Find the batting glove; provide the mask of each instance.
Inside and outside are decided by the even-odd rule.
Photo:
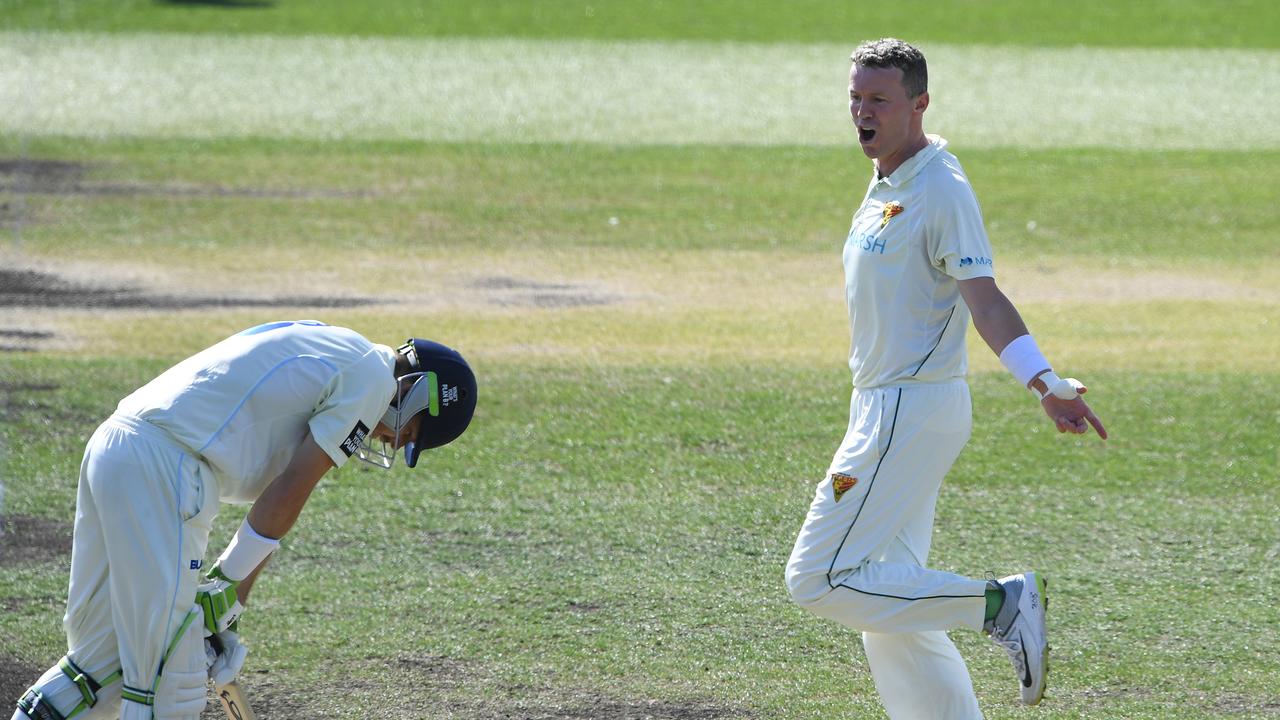
[[[235,680],[242,668],[249,648],[241,642],[239,634],[233,631],[225,631],[205,637],[205,647],[208,676],[215,686],[223,686]]]
[[[245,609],[236,596],[239,582],[228,580],[216,564],[210,570],[205,582],[197,586],[196,600],[203,610],[205,628],[210,633],[219,633],[229,630],[234,631],[238,630],[238,619]]]

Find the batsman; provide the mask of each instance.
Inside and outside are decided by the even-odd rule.
[[[252,327],[187,358],[123,399],[88,441],[80,471],[67,608],[64,620],[68,652],[19,699],[13,720],[120,719],[196,720],[206,705],[208,680],[225,686],[240,672],[248,650],[238,631],[254,581],[296,519],[321,477],[353,457],[390,470],[402,448],[406,466],[415,467],[422,451],[444,445],[465,432],[477,401],[476,377],[457,351],[428,340],[410,339],[397,349],[371,342],[352,330],[313,321],[283,321]],[[212,567],[205,569],[204,558],[212,522],[222,502],[251,505],[244,521]]]

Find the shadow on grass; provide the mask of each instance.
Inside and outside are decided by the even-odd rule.
[[[373,304],[374,300],[369,298],[322,296],[254,297],[220,296],[206,297],[150,294],[131,287],[91,286],[74,282],[52,274],[30,269],[17,268],[13,269],[0,269],[0,307],[138,308],[175,310],[199,308],[274,307],[305,307],[346,308]]]
[[[0,567],[24,564],[66,560],[70,557],[72,528],[71,522],[20,515],[0,515]]]

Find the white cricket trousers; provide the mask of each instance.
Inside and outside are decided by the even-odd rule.
[[[947,383],[853,390],[847,433],[815,495],[786,568],[786,582],[795,602],[816,614],[861,631],[868,663],[883,706],[892,720],[982,718],[966,665],[945,631],[965,627],[981,631],[984,621],[986,581],[927,568],[936,501],[942,480],[970,436],[972,423],[970,391],[963,379]]]
[[[93,678],[102,680],[121,668],[124,677],[101,690],[96,706],[76,716],[77,720],[119,717],[123,720],[158,718],[197,719],[205,704],[206,678],[202,617],[197,617],[164,663],[161,674],[161,661],[192,608],[211,525],[219,505],[218,487],[209,468],[160,429],[138,419],[114,414],[96,430],[87,445],[79,480],[67,610],[64,620],[70,661]],[[55,665],[34,686],[64,715],[81,701],[81,693]],[[154,694],[154,706],[121,699],[121,687]]]

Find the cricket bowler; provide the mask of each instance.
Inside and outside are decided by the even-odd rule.
[[[883,706],[893,720],[982,718],[966,665],[945,632],[960,627],[986,632],[1010,657],[1019,682],[1022,703],[1036,705],[1044,695],[1048,658],[1045,578],[1027,571],[995,581],[961,576],[927,568],[935,509],[941,482],[970,436],[972,424],[965,337],[970,317],[985,342],[1020,383],[1029,389],[1060,432],[1084,434],[1091,425],[1103,440],[1108,434],[1083,398],[1084,385],[1054,373],[1017,311],[995,283],[993,257],[973,188],[943,138],[923,133],[923,116],[929,105],[926,62],[919,50],[898,39],[862,43],[851,56],[849,107],[863,153],[873,161],[874,173],[843,247],[847,306],[851,327],[850,365],[853,387],[847,432],[809,508],[786,569],[786,583],[795,602],[818,615],[862,632],[866,658]]]
[[[476,378],[465,360],[454,350],[429,340],[411,339],[397,349],[371,342],[352,330],[312,321],[285,321],[252,327],[184,360],[122,400],[88,441],[80,471],[65,629],[69,651],[19,699],[13,720],[120,719],[196,720],[206,705],[208,680],[222,687],[235,680],[248,651],[237,630],[255,579],[325,473],[353,456],[389,470],[402,447],[406,465],[415,467],[422,451],[451,442],[468,427],[477,399]],[[211,526],[222,502],[252,505],[244,521],[216,563],[204,571],[204,558]]]

